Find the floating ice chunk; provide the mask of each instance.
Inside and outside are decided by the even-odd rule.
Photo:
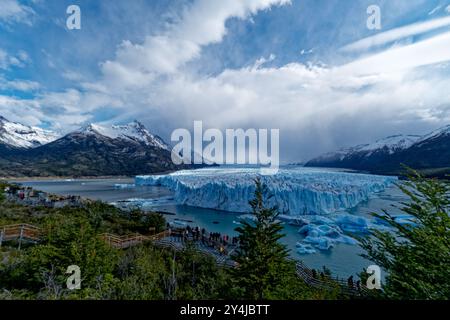
[[[306,243],[310,243],[320,250],[329,250],[334,244],[341,243],[352,245],[356,245],[358,243],[356,239],[344,234],[342,230],[331,218],[327,220],[323,220],[317,221],[320,223],[325,222],[330,223],[329,225],[325,224],[316,225],[311,223],[302,227],[298,230],[299,234],[305,237],[303,241]],[[348,218],[344,218],[343,221],[349,224]]]
[[[313,229],[314,231],[314,226],[312,225],[306,225],[302,227],[298,230],[298,233],[302,235],[308,235]]]
[[[318,244],[320,241],[320,239],[317,233],[313,231],[303,240],[304,242],[314,244]]]
[[[342,233],[342,232],[338,226],[331,226],[325,225],[321,225],[316,229],[320,230],[322,236],[326,236],[330,238],[336,239],[340,237]]]
[[[306,244],[307,243],[314,245],[317,248],[321,250],[329,250],[332,246],[333,248],[333,241],[330,239],[324,236],[319,236],[318,237],[317,232],[313,231],[303,240]]]
[[[336,226],[322,225],[314,225],[310,224],[304,226],[300,228],[298,232],[303,235],[316,236],[326,236],[332,238],[338,238],[342,233],[342,231]]]
[[[114,187],[116,189],[130,189],[135,188],[135,184],[115,184]]]
[[[316,248],[318,248],[320,250],[326,251],[330,249],[335,245],[333,243],[329,238],[325,237],[321,237],[318,239],[320,239],[318,243],[316,244]]]
[[[369,232],[369,227],[370,223],[368,219],[364,217],[347,214],[339,214],[336,218],[336,223],[344,232],[355,233],[365,233]]]
[[[299,242],[298,242],[296,246],[297,246],[297,251],[298,253],[303,255],[304,254],[313,254],[317,252],[312,246],[307,244],[303,244]]]

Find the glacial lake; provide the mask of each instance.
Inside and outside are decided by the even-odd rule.
[[[212,231],[233,236],[235,233],[234,229],[238,226],[237,222],[241,214],[236,214],[207,209],[176,205],[173,200],[171,191],[165,188],[156,186],[141,186],[129,188],[117,188],[116,185],[120,184],[125,185],[135,183],[133,178],[122,178],[120,179],[69,179],[16,181],[25,186],[29,186],[46,192],[64,195],[77,195],[87,198],[100,200],[111,203],[131,199],[152,199],[150,210],[166,212],[165,217],[169,222],[175,220]],[[291,256],[296,259],[301,260],[309,267],[319,269],[326,265],[336,275],[345,279],[352,275],[356,275],[373,263],[360,257],[362,251],[359,245],[337,244],[328,251],[318,251],[314,254],[303,255],[297,254],[296,243],[302,239],[298,232],[299,227],[284,223],[284,230],[286,235],[282,240],[291,251]],[[397,205],[405,199],[401,192],[395,187],[391,187],[353,208],[342,212],[368,217],[371,212],[380,212],[384,209],[392,211],[399,212],[393,205]]]

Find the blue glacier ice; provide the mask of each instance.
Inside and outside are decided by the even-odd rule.
[[[371,225],[371,223],[369,219],[361,216],[357,216],[349,214],[340,214],[336,219],[335,221],[338,226],[344,231],[350,233],[368,233]]]
[[[302,242],[298,242],[299,246],[306,243],[313,246],[318,249],[323,251],[328,250],[336,244],[341,243],[353,245],[357,244],[357,241],[353,238],[349,236],[344,234],[343,230],[337,225],[335,220],[330,219],[324,220],[317,220],[311,219],[311,222],[301,227],[298,231],[304,238]],[[305,251],[301,254],[308,254],[307,250],[302,250]]]
[[[299,242],[296,244],[297,250],[297,252],[302,255],[305,254],[313,254],[317,252],[311,245]]]
[[[135,177],[135,185],[140,186],[162,186],[174,191],[174,199],[177,204],[234,212],[245,213],[239,216],[240,220],[252,221],[255,217],[247,213],[251,211],[248,203],[254,196],[254,179],[259,176],[267,186],[272,196],[269,205],[277,205],[281,213],[280,219],[292,225],[299,226],[299,234],[302,238],[297,244],[297,252],[302,255],[315,253],[329,250],[338,244],[356,245],[357,241],[350,235],[355,234],[366,234],[370,228],[386,228],[380,222],[375,219],[347,213],[346,209],[352,208],[383,191],[397,182],[398,178],[328,170],[330,169],[298,168],[280,169],[277,175],[269,176],[261,176],[259,169],[225,168],[213,169],[187,170],[165,175],[141,176]],[[232,223],[239,224],[239,220]],[[407,220],[401,217],[402,222]]]
[[[281,214],[289,216],[314,215],[326,215],[354,207],[363,201],[367,200],[377,193],[383,191],[396,182],[397,178],[391,177],[308,168],[298,168],[280,169],[276,175],[266,175],[261,176],[258,168],[210,168],[206,169],[180,171],[165,175],[136,176],[135,181],[136,186],[165,186],[174,192],[174,196],[176,204],[234,212],[245,213],[250,211],[249,201],[253,198],[255,189],[254,179],[259,176],[267,186],[272,195],[269,205],[277,205]],[[350,223],[342,223],[347,228],[351,229],[354,224]]]

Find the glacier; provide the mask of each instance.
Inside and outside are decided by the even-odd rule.
[[[354,207],[396,183],[397,177],[392,177],[357,173],[317,168],[291,167],[293,168],[281,168],[276,175],[260,175],[259,168],[210,168],[178,171],[170,174],[158,175],[135,176],[135,186],[163,186],[173,191],[176,204],[240,213],[246,213],[252,211],[248,203],[253,198],[255,189],[254,179],[258,177],[266,184],[272,197],[268,200],[268,205],[277,206],[281,214],[288,216],[321,215],[327,215]],[[342,228],[350,231],[357,227],[367,227],[360,224],[364,221],[347,221],[351,218],[346,218],[347,220],[341,222]]]

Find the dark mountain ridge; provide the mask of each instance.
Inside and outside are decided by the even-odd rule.
[[[427,175],[438,176],[443,177],[450,172],[450,126],[446,126],[431,133],[424,136],[395,136],[380,140],[373,144],[365,145],[341,150],[333,153],[329,153],[309,161],[305,166],[314,167],[329,167],[344,168],[365,171],[378,174],[391,174],[396,175],[405,173],[405,166],[422,171]],[[391,142],[395,139],[395,143]]]
[[[170,147],[157,136],[153,136],[143,125],[136,121],[124,126],[114,126],[108,128],[95,125],[91,125],[66,135],[61,138],[49,143],[33,148],[18,148],[10,146],[4,143],[0,143],[0,176],[17,177],[23,176],[30,177],[63,176],[127,176],[158,173],[190,168],[192,166],[184,165],[179,166],[172,163]]]

